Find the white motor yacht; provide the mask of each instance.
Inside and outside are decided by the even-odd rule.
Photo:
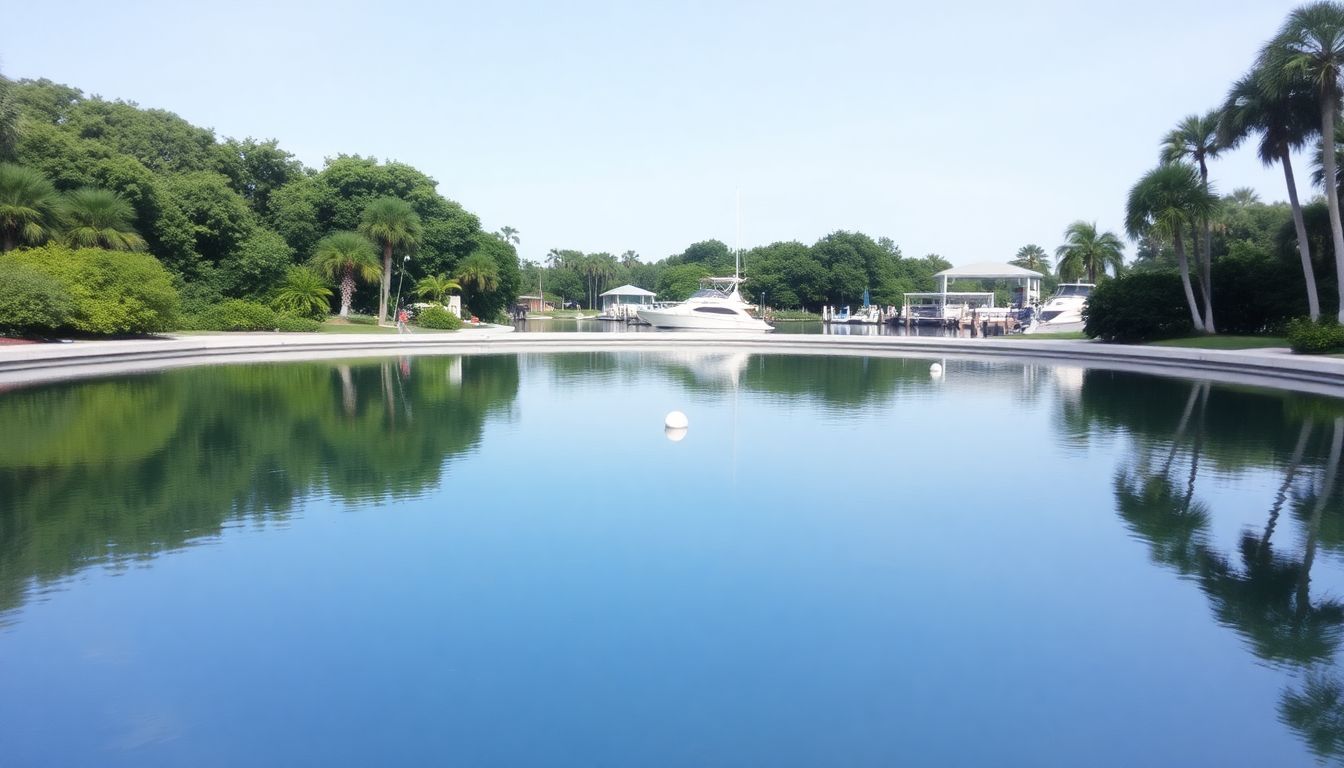
[[[1091,283],[1060,283],[1055,292],[1041,308],[1037,320],[1024,333],[1057,333],[1082,331],[1084,323],[1082,311],[1091,292],[1096,286]]]
[[[742,299],[738,287],[743,280],[739,277],[713,277],[701,279],[700,289],[684,302],[671,306],[659,308],[639,309],[637,314],[640,320],[660,329],[704,330],[772,331],[772,327],[763,320],[753,316],[748,311],[749,305]]]

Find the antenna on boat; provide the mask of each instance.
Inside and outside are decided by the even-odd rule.
[[[740,243],[741,239],[740,192],[740,187],[736,189],[734,254],[735,258],[735,271],[734,275],[735,279],[740,279],[741,259]]]

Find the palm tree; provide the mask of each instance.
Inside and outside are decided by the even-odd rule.
[[[498,234],[503,241],[516,245],[520,244],[520,239],[518,235],[518,230],[510,226],[504,226],[499,230]]]
[[[628,269],[631,269],[640,263],[639,256],[637,252],[633,250],[627,250],[621,254],[620,261],[621,265]]]
[[[1205,190],[1209,190],[1207,161],[1216,158],[1224,148],[1218,138],[1219,114],[1216,110],[1203,115],[1189,115],[1167,134],[1162,144],[1161,163],[1177,163],[1188,159],[1198,167],[1202,184]],[[1200,284],[1205,313],[1204,323],[1209,333],[1215,332],[1211,295],[1211,223],[1209,215],[1202,219],[1203,231],[1202,243],[1196,243],[1201,277]]]
[[[0,74],[0,160],[12,158],[16,155],[19,132],[19,123],[20,115],[18,103],[13,91],[13,83]]]
[[[1219,129],[1220,140],[1229,149],[1234,148],[1252,134],[1259,134],[1258,156],[1267,167],[1278,161],[1283,168],[1306,286],[1310,317],[1315,321],[1320,316],[1320,304],[1310,253],[1310,246],[1291,162],[1291,152],[1302,149],[1313,130],[1315,106],[1309,83],[1299,81],[1290,87],[1276,91],[1271,86],[1264,68],[1260,67],[1238,80],[1232,87],[1224,104]]]
[[[1099,274],[1105,276],[1107,268],[1111,269],[1118,275],[1123,266],[1123,242],[1112,232],[1099,233],[1095,224],[1079,220],[1069,225],[1065,231],[1065,244],[1056,249],[1059,275],[1065,279],[1074,279],[1086,272],[1089,282],[1095,283]]]
[[[1046,251],[1037,244],[1028,244],[1019,249],[1011,263],[1024,268],[1048,274],[1052,271]]]
[[[322,317],[328,313],[330,299],[332,292],[324,283],[321,276],[311,269],[302,267],[291,267],[271,300],[273,308],[280,312],[300,317]]]
[[[65,198],[65,209],[66,224],[65,239],[73,246],[136,251],[145,249],[146,242],[130,225],[135,213],[130,203],[111,190],[84,188],[68,193]]]
[[[1328,181],[1336,179],[1336,160],[1332,145],[1339,116],[1341,93],[1340,78],[1344,70],[1344,5],[1324,0],[1304,5],[1292,11],[1278,33],[1265,47],[1260,55],[1259,66],[1264,70],[1272,92],[1278,94],[1289,93],[1296,83],[1310,82],[1317,102],[1320,143],[1326,193],[1340,293],[1344,297],[1344,229],[1341,225],[1338,188]],[[1344,302],[1342,300],[1337,319],[1344,323]]]
[[[12,164],[0,163],[0,251],[8,251],[20,244],[39,244],[57,233],[62,211],[61,200],[53,185],[40,173],[32,169]]]
[[[1217,205],[1211,192],[1203,186],[1195,168],[1186,164],[1162,164],[1140,179],[1129,192],[1126,215],[1126,230],[1130,237],[1137,240],[1150,234],[1171,239],[1176,253],[1183,287],[1195,329],[1201,332],[1206,330],[1191,284],[1189,265],[1183,239],[1184,229],[1209,216]]]
[[[552,248],[547,254],[544,260],[547,267],[556,268],[562,264],[564,257],[563,253],[558,249]]]
[[[461,290],[462,286],[458,281],[449,278],[445,275],[441,274],[423,278],[417,282],[414,291],[420,298],[437,302],[441,304],[445,302],[446,298],[454,292]]]
[[[421,230],[420,218],[409,203],[397,198],[385,197],[373,200],[365,207],[359,227],[360,232],[382,247],[383,261],[379,307],[379,322],[386,322],[391,283],[393,249],[399,247],[411,250],[418,246]]]
[[[317,243],[312,259],[312,267],[328,278],[338,280],[341,300],[340,317],[348,317],[357,279],[368,282],[376,281],[384,274],[379,265],[375,245],[359,232],[344,231],[332,233]]]
[[[487,293],[497,289],[499,282],[498,265],[488,255],[478,253],[467,257],[457,266],[454,276],[461,287],[470,287],[474,294]]]

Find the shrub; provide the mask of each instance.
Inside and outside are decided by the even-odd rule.
[[[325,317],[330,310],[331,289],[326,287],[324,280],[313,270],[303,267],[293,267],[286,273],[285,277],[277,287],[271,301],[271,306],[278,312],[296,317],[317,320]]]
[[[1191,334],[1193,326],[1179,275],[1175,272],[1155,271],[1134,271],[1116,278],[1102,281],[1091,294],[1084,312],[1085,321],[1084,332],[1088,337],[1110,342],[1132,342],[1176,337]]]
[[[1344,326],[1339,325],[1335,319],[1323,317],[1320,322],[1313,322],[1307,318],[1302,318],[1292,321],[1287,327],[1287,340],[1293,352],[1299,354],[1325,354],[1339,352],[1344,352]]]
[[[59,280],[30,267],[10,260],[0,261],[0,333],[23,334],[41,333],[65,327],[74,311],[74,303]]]
[[[175,320],[181,301],[168,271],[151,255],[134,252],[116,252],[93,248],[74,250],[60,245],[14,251],[6,257],[8,263],[22,264],[55,280],[70,297],[73,307],[62,326],[78,331],[95,334],[131,334],[167,330]]]
[[[414,323],[424,328],[440,330],[459,330],[463,325],[462,319],[440,306],[430,306],[420,310]]]
[[[313,332],[321,326],[319,321],[276,312],[267,306],[253,301],[230,298],[186,319],[182,324],[183,330],[229,331],[234,332],[253,331]]]

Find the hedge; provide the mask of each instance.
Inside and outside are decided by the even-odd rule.
[[[239,331],[267,331],[310,332],[318,330],[320,322],[306,318],[300,318],[276,312],[271,308],[257,302],[239,299],[230,299],[211,306],[204,311],[186,318],[182,324],[183,330]]]
[[[1335,319],[1323,317],[1320,322],[1313,322],[1308,318],[1297,319],[1288,325],[1287,340],[1293,352],[1299,354],[1326,354],[1344,352],[1344,328]]]
[[[39,273],[49,280],[35,282],[30,279],[18,286],[18,290],[38,290],[40,294],[8,299],[18,303],[38,301],[48,294],[53,283],[69,298],[69,311],[59,318],[48,317],[41,325],[29,330],[72,331],[101,335],[145,333],[166,330],[174,323],[181,302],[169,272],[153,257],[145,253],[72,248],[54,245],[13,251],[0,258],[0,273],[10,274],[23,270]]]
[[[420,310],[415,319],[415,324],[424,328],[439,330],[457,330],[463,327],[463,321],[450,311],[438,306],[429,306]]]
[[[1130,272],[1118,278],[1103,280],[1092,292],[1084,311],[1084,334],[1110,342],[1136,342],[1187,335],[1194,330],[1179,276],[1175,272],[1153,271]]]

